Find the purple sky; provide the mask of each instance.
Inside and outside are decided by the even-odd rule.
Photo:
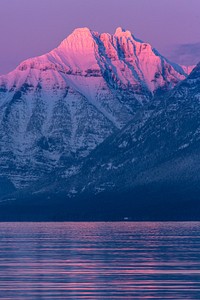
[[[193,64],[200,61],[200,0],[0,0],[0,74],[6,73],[16,67],[22,60],[48,52],[59,44],[75,27],[88,27],[96,31],[113,33],[118,26],[128,29],[137,37],[152,44],[156,48],[165,56],[183,64]]]

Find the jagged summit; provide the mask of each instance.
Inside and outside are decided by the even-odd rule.
[[[133,37],[132,33],[128,30],[125,29],[121,27],[118,27],[116,30],[114,35],[116,36],[120,36]]]
[[[125,32],[127,30],[121,27],[117,27],[115,31],[115,34],[122,33],[120,32]]]
[[[135,89],[136,86],[153,92],[160,88],[173,87],[181,80],[184,79],[191,70],[191,68],[186,68],[173,63],[173,65],[148,44],[134,38],[131,32],[118,27],[114,35],[106,33],[100,34],[86,27],[75,29],[67,38],[63,40],[59,46],[47,54],[22,62],[16,70],[7,76],[0,76],[0,84],[4,83],[6,85],[12,86],[14,83],[18,89],[28,77],[22,76],[17,71],[24,71],[24,75],[31,70],[35,69],[43,71],[49,69],[56,69],[70,75],[75,75],[85,76],[89,70],[91,76],[91,71],[100,77],[108,76],[107,80],[112,86],[116,84],[121,87],[126,88],[131,86]],[[38,78],[34,73],[29,76],[31,82],[31,77]]]

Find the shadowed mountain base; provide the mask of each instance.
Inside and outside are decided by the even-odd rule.
[[[68,199],[63,195],[47,195],[39,197],[34,197],[27,199],[16,200],[15,203],[9,201],[1,203],[0,212],[0,221],[123,221],[125,219],[132,221],[160,221],[177,220],[181,221],[190,220],[200,220],[200,203],[199,199],[200,191],[200,187],[193,187],[188,188],[184,183],[179,185],[156,185],[142,186],[126,192],[116,194],[102,193],[94,197],[89,197],[72,199]]]

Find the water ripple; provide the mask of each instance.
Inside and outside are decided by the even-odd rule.
[[[196,222],[182,223],[163,223],[155,222],[133,223],[128,222],[124,223],[0,223],[0,299],[11,300],[82,299],[172,299],[200,299],[200,223]]]

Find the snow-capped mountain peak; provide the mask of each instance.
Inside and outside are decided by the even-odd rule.
[[[131,120],[136,113],[152,100],[154,93],[169,90],[187,76],[186,70],[176,64],[172,64],[149,45],[135,38],[130,32],[119,27],[114,34],[104,33],[100,34],[87,28],[79,28],[74,30],[59,46],[48,53],[41,56],[29,59],[21,63],[15,70],[4,76],[0,76],[0,147],[1,151],[0,166],[0,177],[6,177],[17,187],[24,186],[56,168],[64,176],[69,176],[77,163],[114,132],[118,130]],[[12,166],[11,169],[7,168],[8,164]]]
[[[91,30],[85,27],[86,28],[80,28],[76,29],[65,39],[64,39],[58,47],[57,50],[69,52],[75,52],[79,54],[81,52],[87,53],[88,51],[90,52],[94,51],[94,44],[93,34]]]
[[[118,85],[127,88],[127,86],[139,86],[153,92],[160,88],[164,88],[167,86],[173,87],[181,80],[185,78],[193,68],[179,66],[175,64],[172,64],[148,44],[141,41],[135,38],[130,31],[118,27],[114,35],[106,33],[100,34],[85,27],[75,29],[67,38],[63,40],[59,46],[47,54],[34,58],[22,62],[16,70],[7,76],[0,77],[0,84],[5,84],[10,86],[15,85],[18,89],[24,83],[22,78],[26,81],[26,76],[23,76],[22,73],[18,74],[18,71],[24,71],[24,75],[31,69],[39,70],[56,69],[60,72],[67,74],[79,75],[84,76],[92,72],[97,76],[102,77],[108,73],[111,81],[118,82]],[[21,76],[21,80],[17,79]]]

